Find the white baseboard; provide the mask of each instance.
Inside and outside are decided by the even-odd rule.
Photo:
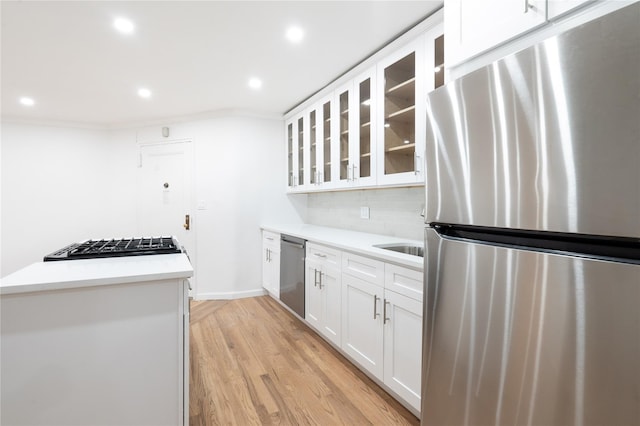
[[[256,289],[243,291],[233,292],[219,292],[199,293],[194,296],[194,300],[227,300],[245,298],[251,297],[262,296],[269,293],[262,288]]]

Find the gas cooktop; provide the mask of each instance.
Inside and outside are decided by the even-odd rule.
[[[137,238],[90,240],[79,243],[75,243],[54,252],[44,257],[43,261],[51,261],[85,259],[132,256],[169,254],[178,253],[182,253],[183,251],[178,242],[174,237],[141,237]]]

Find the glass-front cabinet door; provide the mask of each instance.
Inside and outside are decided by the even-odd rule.
[[[333,181],[332,166],[333,157],[332,126],[332,100],[332,95],[321,101],[319,110],[320,114],[321,130],[321,151],[322,153],[320,159],[322,163],[320,168],[321,176],[321,181],[325,187]]]
[[[305,164],[304,157],[305,149],[304,138],[306,129],[305,128],[305,123],[304,116],[302,116],[297,119],[296,146],[297,151],[296,155],[298,159],[297,164],[296,178],[295,185],[298,186],[303,187],[306,185],[305,176]]]
[[[309,112],[309,151],[310,157],[309,159],[310,169],[309,184],[316,187],[320,182],[319,178],[320,173],[318,167],[318,149],[320,145],[318,142],[319,129],[318,128],[318,114],[317,110],[312,108]]]
[[[338,149],[339,157],[338,178],[339,186],[346,186],[350,184],[353,179],[353,169],[351,161],[351,141],[352,137],[351,126],[351,119],[352,111],[351,107],[352,99],[352,84],[350,81],[348,84],[340,88],[336,91],[337,117],[338,115],[337,123]]]
[[[297,170],[297,159],[298,161],[296,145],[297,141],[296,135],[297,125],[295,118],[286,122],[286,130],[285,128],[287,144],[286,151],[287,149],[287,189],[292,191],[295,187],[295,174]]]
[[[309,123],[309,139],[308,146],[310,170],[309,183],[309,190],[322,190],[331,179],[331,97],[321,100],[312,105],[307,114]]]
[[[354,79],[354,96],[355,98],[353,119],[356,124],[354,128],[352,155],[353,182],[355,186],[375,185],[376,181],[375,144],[376,136],[375,130],[376,126],[375,113],[377,105],[377,100],[374,95],[376,86],[375,85],[376,70],[375,67]]]
[[[287,145],[286,149],[287,153],[287,190],[293,192],[302,190],[308,178],[305,174],[305,128],[308,125],[303,115],[297,115],[287,121],[285,130],[286,134]]]
[[[378,85],[382,104],[379,109],[380,126],[378,144],[378,184],[408,184],[424,182],[424,146],[425,131],[420,124],[424,121],[426,93],[425,89],[424,60],[424,39],[420,38],[379,63],[378,71],[379,81]]]
[[[426,79],[425,84],[426,94],[445,84],[444,44],[444,28],[443,24],[438,24],[425,33],[425,73]]]

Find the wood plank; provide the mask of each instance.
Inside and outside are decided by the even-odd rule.
[[[244,425],[284,424],[345,425],[361,424],[388,425],[418,425],[420,421],[328,344],[303,322],[296,318],[269,296],[235,300],[191,302],[190,375],[190,421],[192,426],[225,424]]]

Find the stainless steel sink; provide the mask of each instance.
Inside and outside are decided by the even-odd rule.
[[[396,243],[394,244],[386,244],[374,245],[374,247],[390,250],[406,254],[422,257],[424,257],[424,247],[413,244],[405,243]]]

